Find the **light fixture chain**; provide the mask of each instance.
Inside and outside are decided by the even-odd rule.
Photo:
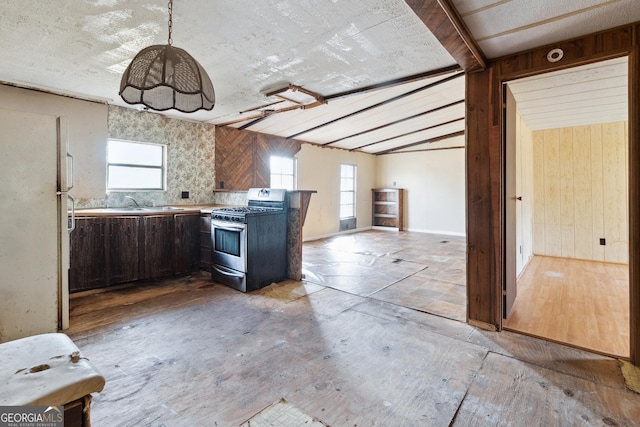
[[[173,0],[169,0],[168,7],[169,12],[168,31],[168,45],[172,45],[172,6]]]

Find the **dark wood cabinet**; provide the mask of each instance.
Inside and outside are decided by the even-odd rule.
[[[202,214],[200,218],[200,229],[200,268],[206,271],[210,272],[211,264],[212,249],[211,232],[211,214]]]
[[[139,249],[140,217],[133,217],[120,217],[107,219],[108,230],[107,251],[108,256],[107,261],[108,283],[111,284],[123,283],[140,279],[140,270],[139,261],[140,253]]]
[[[154,279],[196,271],[200,268],[201,258],[201,219],[199,213],[184,213],[186,214],[103,217],[81,217],[76,219],[76,228],[70,235],[70,262],[69,285],[70,292],[75,292],[145,279]]]
[[[70,292],[74,292],[103,287],[107,285],[106,262],[105,252],[106,248],[106,242],[105,238],[107,221],[106,218],[100,218],[89,217],[85,218],[76,218],[76,227],[70,236],[70,260],[69,283]]]
[[[144,279],[152,279],[172,275],[174,271],[174,218],[170,215],[158,215],[156,216],[146,216],[142,217],[143,225],[143,236],[142,240],[143,276]]]
[[[175,254],[174,258],[175,274],[183,274],[198,270],[200,263],[200,214],[176,214],[174,217],[174,222],[175,244],[174,248]]]

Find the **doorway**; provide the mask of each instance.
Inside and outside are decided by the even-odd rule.
[[[506,282],[503,306],[503,328],[619,357],[629,358],[629,288],[628,147],[628,59],[624,57],[506,82],[504,86],[505,166]]]

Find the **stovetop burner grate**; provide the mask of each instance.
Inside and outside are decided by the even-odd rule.
[[[214,209],[212,212],[212,219],[226,221],[245,222],[247,217],[251,217],[261,215],[268,215],[281,213],[286,215],[286,190],[276,189],[251,189],[248,191],[247,206],[240,206]]]
[[[283,210],[280,208],[262,207],[248,206],[246,207],[238,207],[224,208],[216,209],[215,212],[236,213],[243,214],[259,212],[266,212]]]

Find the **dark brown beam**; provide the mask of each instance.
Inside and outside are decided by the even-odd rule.
[[[463,76],[463,73],[459,73],[445,78],[438,81],[399,95],[378,103],[356,111],[321,124],[297,133],[286,137],[286,139],[296,138],[301,135],[321,128],[325,126],[333,124],[339,121],[376,108],[384,105],[404,98],[437,86]]]
[[[243,130],[256,124],[264,120],[270,116],[266,114],[262,116],[255,119],[250,122],[238,127],[239,130]]]
[[[358,136],[384,128],[393,125],[409,120],[432,113],[438,111],[466,102],[463,100],[456,101],[436,108],[419,113],[391,122],[360,132],[340,138],[336,140],[321,144],[323,146],[329,145],[354,137]]]
[[[413,143],[378,152],[371,154],[379,155],[390,154],[399,150],[411,147],[428,143],[432,143],[452,138],[457,136],[461,136],[465,135],[465,131],[463,130],[433,138],[432,138],[418,142]]]
[[[463,149],[467,147],[463,146],[453,146],[451,147],[444,147],[438,148],[422,149],[412,150],[393,152],[382,152],[375,155],[389,155],[393,154],[414,153],[418,152],[439,151],[457,149]]]
[[[454,119],[449,121],[430,126],[416,130],[415,130],[381,140],[350,149],[349,151],[353,151],[361,149],[370,146],[378,144],[406,136],[435,128],[449,124],[459,121],[464,120],[464,117]]]
[[[466,73],[486,69],[486,61],[483,54],[460,16],[449,0],[406,0],[406,2],[427,27]]]

